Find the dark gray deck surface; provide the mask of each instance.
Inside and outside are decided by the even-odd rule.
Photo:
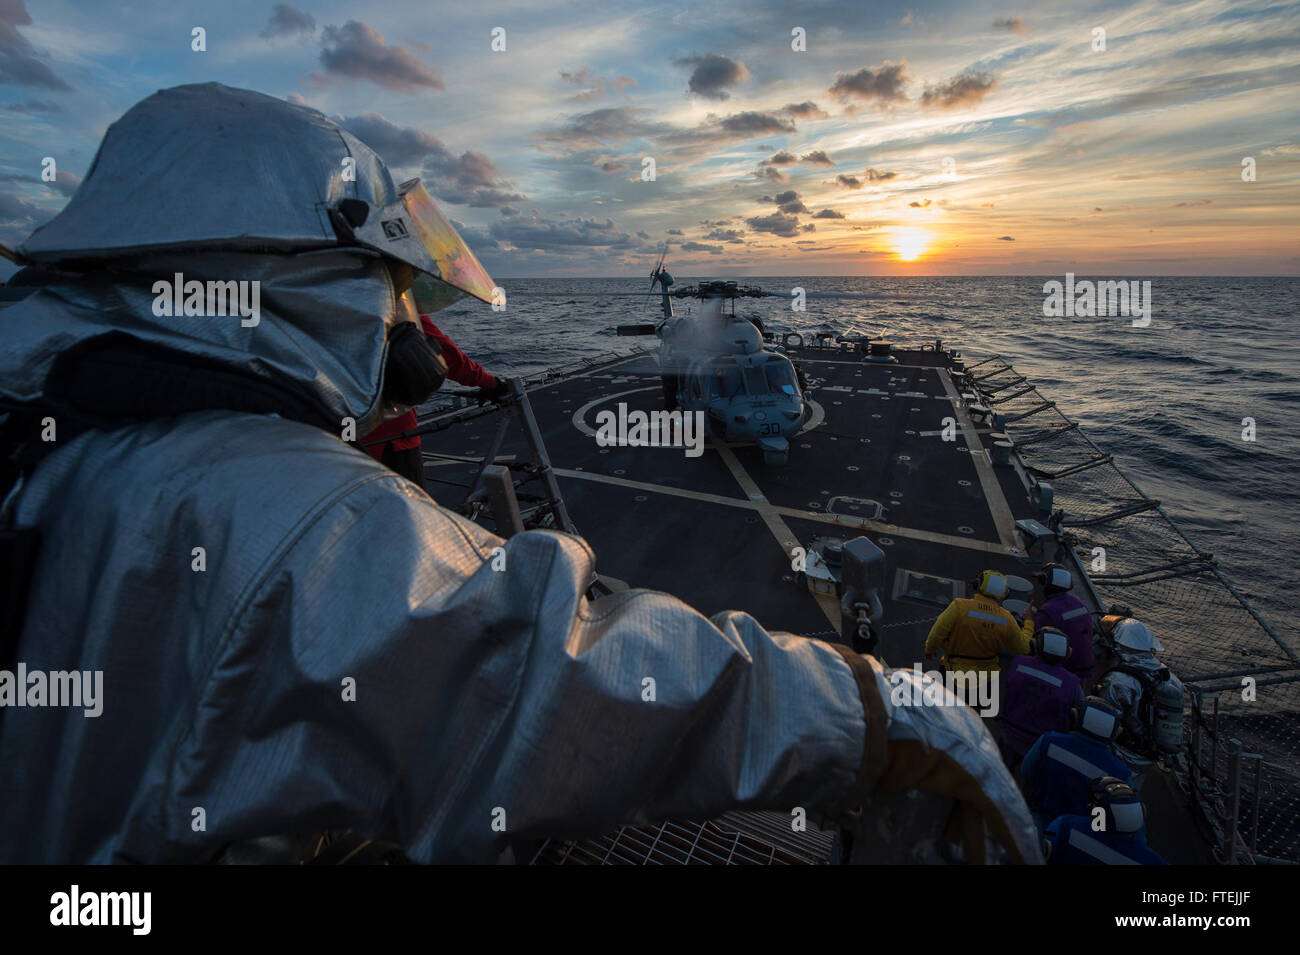
[[[707,445],[703,456],[689,459],[680,448],[600,448],[594,438],[596,412],[625,401],[630,409],[657,410],[662,407],[657,365],[652,356],[637,356],[611,367],[530,389],[529,396],[574,523],[595,549],[600,571],[632,585],[670,592],[708,614],[727,609],[747,610],[768,628],[832,638],[839,619],[832,602],[823,607],[795,577],[789,552],[819,536],[867,536],[886,551],[890,580],[900,569],[965,582],[987,567],[1026,576],[1035,566],[1023,562],[1012,525],[1015,518],[1034,516],[1026,491],[1013,469],[994,469],[982,455],[984,433],[966,418],[948,372],[947,352],[900,351],[898,364],[870,364],[852,352],[801,348],[790,355],[810,377],[810,396],[820,408],[809,427],[794,438],[788,465],[767,466],[756,448]],[[495,413],[424,437],[428,489],[442,504],[456,508],[477,464],[442,460],[438,453],[480,458],[498,424]],[[920,643],[941,606],[891,598],[886,607],[887,641],[881,648],[891,664],[907,665],[919,659]],[[504,463],[528,452],[517,430],[503,448]],[[956,441],[942,440],[943,418],[961,421]]]

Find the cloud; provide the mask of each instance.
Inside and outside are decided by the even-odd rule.
[[[967,73],[933,87],[927,86],[920,99],[922,106],[948,109],[976,104],[982,101],[986,95],[994,89],[997,84],[996,78],[989,74],[981,73]]]
[[[754,173],[757,178],[762,179],[767,179],[776,183],[783,183],[788,182],[788,177],[777,168],[760,164],[760,166]]]
[[[432,134],[414,127],[405,127],[392,123],[379,113],[366,112],[354,117],[335,117],[339,124],[370,146],[390,165],[403,166],[421,163],[430,156],[447,153],[441,141]]]
[[[816,219],[846,219],[845,214],[829,208],[816,212],[812,217]]]
[[[627,170],[632,167],[627,163],[622,161],[608,161],[601,164],[600,169],[603,173],[611,174]]]
[[[713,255],[720,255],[723,251],[722,245],[710,245],[694,241],[689,241],[681,244],[679,249],[689,252],[706,252]]]
[[[49,214],[36,205],[6,194],[0,194],[0,235],[11,244],[20,244],[38,223],[49,218]]]
[[[993,29],[1015,33],[1019,35],[1024,35],[1028,33],[1028,29],[1020,16],[996,19],[992,25]]]
[[[666,229],[666,234],[678,236],[683,236],[684,232],[679,229]]]
[[[412,93],[424,88],[444,89],[443,84],[436,70],[419,60],[413,53],[402,47],[386,45],[383,35],[365,23],[349,20],[343,27],[326,26],[322,33],[322,49],[320,60],[327,74],[357,79],[367,79],[382,87]]]
[[[785,237],[792,237],[798,233],[798,221],[795,215],[787,215],[779,212],[766,216],[752,217],[745,220],[752,231],[763,232]]]
[[[748,137],[770,133],[788,133],[796,131],[795,123],[783,119],[771,113],[752,111],[745,111],[724,118],[718,124],[723,130]]]
[[[1213,200],[1205,199],[1199,199],[1201,200],[1187,201],[1182,201],[1174,204],[1174,208],[1184,207],[1203,206],[1211,204]]]
[[[446,150],[426,160],[423,169],[431,175],[430,192],[448,202],[476,207],[495,207],[526,201],[528,196],[512,191],[514,184],[504,179],[489,157],[482,153],[470,150],[456,156]]]
[[[843,174],[839,174],[836,178],[837,183],[847,188],[854,189],[861,189],[863,184],[861,180],[854,176]]]
[[[783,150],[760,162],[759,166],[786,166],[796,164],[800,164],[816,166],[833,166],[834,163],[823,150],[816,150],[805,154],[801,157],[797,157],[788,151]]]
[[[527,200],[527,196],[514,191],[514,185],[505,179],[490,158],[481,152],[469,151],[456,155],[431,133],[414,127],[404,127],[393,123],[380,114],[368,112],[354,117],[336,117],[340,125],[369,145],[391,166],[408,166],[420,164],[429,177],[428,188],[436,196],[448,202],[476,207],[499,207]]]
[[[725,87],[733,86],[749,78],[749,73],[744,64],[719,54],[709,53],[702,56],[683,58],[675,61],[682,65],[695,65],[688,81],[688,91],[703,97],[718,100],[726,100],[730,96]]]
[[[62,108],[56,104],[40,100],[27,100],[22,102],[6,104],[4,108],[13,112],[25,114],[32,114],[44,112],[61,112]]]
[[[798,193],[793,190],[789,190],[778,194],[773,197],[764,197],[764,201],[770,201],[775,202],[782,213],[792,214],[805,213],[809,211],[799,197]]]
[[[60,169],[56,174],[55,181],[48,184],[56,191],[65,196],[70,196],[74,193],[81,183],[82,179],[74,174]]]
[[[879,107],[885,107],[893,103],[907,100],[904,88],[908,79],[906,63],[894,64],[887,62],[876,71],[866,67],[852,73],[837,72],[835,81],[827,90],[839,99],[858,99],[874,103]]]
[[[619,230],[612,219],[600,220],[580,217],[559,219],[547,219],[535,210],[524,216],[517,216],[504,221],[497,220],[489,228],[490,235],[519,249],[549,252],[571,252],[595,247],[616,248],[632,248],[635,244],[632,236]]]
[[[31,25],[33,21],[25,8],[24,0],[0,0],[0,85],[11,85],[42,88],[61,91],[70,91],[71,87],[53,72],[33,46],[17,32],[17,27]]]
[[[1013,237],[1006,235],[997,237],[998,240],[1003,241],[1016,241]]]
[[[898,176],[896,172],[889,172],[868,168],[865,172],[865,176],[867,180],[872,182],[879,181],[888,181]]]
[[[714,229],[705,236],[706,239],[732,243],[743,242],[744,231],[733,229]]]
[[[932,201],[928,199],[918,201],[913,201],[909,203],[909,207],[916,208],[924,208],[929,207],[932,203]]]
[[[314,18],[308,13],[299,10],[290,3],[277,3],[268,22],[259,35],[268,39],[277,37],[298,35],[314,33],[316,26]]]
[[[599,99],[608,92],[619,92],[630,86],[636,86],[637,82],[633,77],[621,76],[613,79],[594,76],[589,66],[584,66],[576,71],[560,70],[559,75],[564,81],[583,88],[579,93],[569,98],[569,102],[589,102]]]
[[[781,112],[799,119],[828,119],[830,114],[820,109],[813,101],[806,101],[801,103],[792,103],[782,107]]]

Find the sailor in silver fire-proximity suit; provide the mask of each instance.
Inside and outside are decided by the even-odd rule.
[[[1115,743],[1115,751],[1137,772],[1144,771],[1156,757],[1175,758],[1182,744],[1183,683],[1155,656],[1165,648],[1147,626],[1134,618],[1117,619],[1109,616],[1102,620],[1103,640],[1115,656],[1116,664],[1098,679],[1094,693],[1114,706],[1121,714],[1122,731]]]
[[[953,800],[957,832],[987,831],[1018,861],[1042,861],[1031,819],[980,719],[966,706],[894,706],[887,669],[847,648],[764,629],[744,612],[705,617],[671,596],[639,589],[587,600],[595,556],[579,537],[530,530],[504,541],[447,509],[346,441],[435,390],[438,374],[393,277],[400,261],[485,300],[494,284],[416,180],[398,187],[373,151],[318,112],[256,93],[206,83],[163,90],[140,102],[110,128],[84,181],[64,210],[20,247],[21,256],[61,275],[0,314],[0,395],[22,474],[6,491],[2,526],[40,536],[9,671],[102,673],[101,713],[74,706],[5,705],[0,723],[0,862],[203,862],[259,837],[347,828],[399,845],[415,861],[491,861],[514,840],[599,834],[622,823],[714,816],[729,809],[797,807],[849,820],[874,791],[924,790]],[[238,315],[188,314],[213,300],[209,283],[260,282]],[[967,860],[983,858],[984,835],[967,838]],[[655,701],[641,699],[644,679],[655,679]]]

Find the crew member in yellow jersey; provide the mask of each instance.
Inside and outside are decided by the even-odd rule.
[[[927,660],[942,650],[942,663],[947,671],[972,671],[999,670],[998,654],[1004,648],[1017,655],[1028,653],[1034,631],[1032,614],[1027,613],[1024,625],[1017,623],[1012,614],[1001,606],[1000,601],[1008,594],[1008,584],[1005,576],[995,571],[984,571],[975,583],[976,592],[972,597],[955,599],[937,619],[931,629],[925,645]]]

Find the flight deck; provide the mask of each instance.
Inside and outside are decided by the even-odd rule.
[[[629,585],[671,593],[708,615],[723,610],[746,610],[767,628],[835,640],[840,618],[838,597],[814,595],[795,569],[817,539],[865,536],[885,552],[891,586],[885,600],[884,635],[878,652],[893,666],[919,662],[921,645],[935,616],[985,568],[1023,579],[1052,555],[1032,554],[1015,521],[1043,517],[1031,501],[1029,482],[1014,461],[996,467],[990,452],[994,430],[989,415],[973,412],[961,390],[961,361],[942,349],[897,350],[892,362],[867,361],[860,348],[843,346],[787,348],[787,354],[805,372],[811,413],[805,427],[791,439],[787,464],[765,464],[759,448],[709,440],[700,457],[689,457],[681,447],[602,447],[596,440],[598,414],[604,409],[652,412],[663,409],[658,361],[648,352],[528,388],[528,397],[570,516],[596,553],[599,572]],[[426,484],[442,505],[459,509],[496,429],[496,414],[486,414],[425,436]],[[521,429],[513,429],[495,459],[501,464],[528,460],[530,452]]]

